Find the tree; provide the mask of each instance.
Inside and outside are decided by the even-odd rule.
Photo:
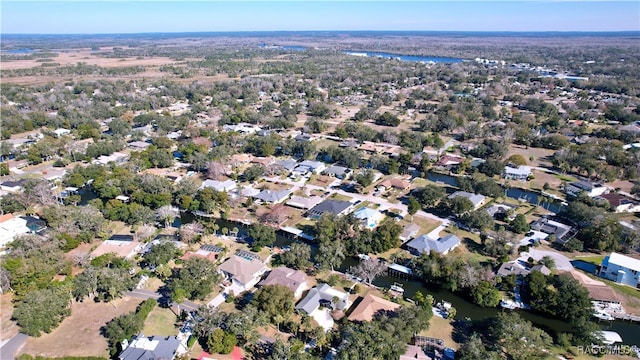
[[[187,260],[183,263],[183,267],[174,274],[170,279],[168,286],[173,300],[179,302],[183,296],[191,300],[197,299],[202,301],[212,291],[214,287],[220,283],[221,279],[221,275],[217,272],[214,264],[208,260],[203,258],[196,257]]]
[[[493,307],[497,306],[500,302],[501,298],[500,292],[493,285],[487,281],[482,280],[471,290],[471,294],[475,303],[482,307]]]
[[[540,259],[539,263],[543,265],[552,270],[553,269],[555,268],[555,261],[551,256],[547,255],[546,255]]]
[[[489,340],[484,342],[491,344],[495,344],[497,348],[510,358],[516,360],[536,359],[545,358],[547,349],[552,345],[551,337],[547,333],[540,329],[536,328],[528,321],[521,319],[517,313],[505,312],[500,312],[493,321],[489,329]]]
[[[361,260],[358,265],[350,269],[351,273],[355,276],[364,279],[365,283],[371,284],[375,278],[385,273],[387,266],[383,262],[369,258],[365,260]]]
[[[185,224],[180,227],[179,233],[181,240],[187,243],[191,243],[204,233],[204,227],[201,223],[197,222],[190,222],[192,223]]]
[[[294,293],[288,287],[281,285],[265,285],[256,291],[251,302],[256,306],[257,310],[266,315],[269,320],[275,323],[278,316],[282,318],[281,322],[288,319],[293,312],[295,301]]]
[[[248,232],[248,236],[253,239],[252,246],[252,250],[256,251],[260,251],[261,248],[265,246],[272,246],[276,239],[276,234],[273,228],[259,223],[255,223],[249,228]]]
[[[264,174],[265,170],[264,166],[263,166],[259,164],[254,164],[245,170],[244,174],[244,179],[248,182],[252,182],[258,179],[258,178]]]
[[[25,333],[30,336],[39,337],[42,332],[49,333],[58,326],[63,319],[71,314],[69,292],[60,287],[36,290],[29,293],[20,301],[16,305],[12,316],[21,328],[21,332]]]
[[[469,212],[463,215],[461,220],[466,224],[469,228],[474,229],[482,230],[493,227],[495,223],[491,215],[490,215],[483,209],[473,211]]]
[[[338,266],[343,262],[346,257],[345,252],[345,247],[343,241],[324,241],[326,242],[321,242],[316,253],[314,257],[315,261],[320,265],[320,267],[325,269],[329,268],[333,271],[334,268]]]
[[[296,269],[304,269],[310,265],[311,251],[311,247],[304,243],[293,243],[289,251],[287,251],[280,255],[280,259],[282,263],[286,266]]]
[[[518,154],[516,154],[511,156],[507,159],[507,163],[509,163],[515,166],[523,166],[527,164],[527,162],[523,156]]]
[[[415,196],[420,202],[424,207],[430,208],[436,206],[446,195],[445,189],[439,186],[433,185],[428,185],[428,186],[415,190]]]
[[[420,211],[421,206],[420,202],[413,196],[410,196],[408,199],[408,205],[407,203],[408,213],[413,216],[419,209]]]
[[[209,352],[213,353],[224,354],[230,354],[237,343],[237,339],[235,334],[225,331],[219,328],[217,328],[208,336],[206,344]]]
[[[143,261],[147,266],[154,267],[161,265],[167,264],[171,260],[175,258],[179,253],[178,249],[173,241],[164,241],[162,242],[151,247],[151,248],[143,257]]]
[[[530,228],[529,223],[528,223],[524,214],[517,214],[514,220],[513,220],[511,224],[515,233],[524,233],[528,232]]]
[[[480,359],[493,360],[497,360],[501,358],[497,352],[492,352],[487,350],[485,346],[481,337],[477,333],[473,333],[469,339],[464,343],[456,353],[456,359],[463,360],[475,360]]]
[[[163,222],[164,222],[165,228],[168,228],[175,218],[179,216],[180,213],[178,209],[169,205],[166,205],[161,207],[156,210],[156,215],[159,220]]]
[[[448,199],[448,207],[456,216],[460,216],[468,212],[474,208],[473,202],[467,198],[462,196],[458,196],[452,199]]]
[[[388,112],[384,112],[384,113],[378,116],[375,121],[376,125],[382,125],[386,126],[397,127],[400,123],[400,119],[396,116]]]

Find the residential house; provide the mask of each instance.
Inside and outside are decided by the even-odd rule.
[[[413,224],[409,224],[404,228],[402,233],[400,234],[399,238],[403,243],[415,237],[415,236],[421,228],[417,225],[412,223]]]
[[[586,193],[589,197],[593,197],[600,196],[606,193],[609,189],[605,186],[603,184],[595,183],[588,181],[578,181],[576,182],[572,182],[565,186],[564,190],[566,194],[576,197],[582,193]]]
[[[95,250],[90,253],[90,258],[95,258],[105,254],[112,253],[120,257],[131,259],[141,251],[143,250],[144,244],[134,240],[132,235],[112,235],[109,239],[102,242]]]
[[[27,225],[27,220],[19,217],[14,217],[13,214],[5,214],[0,216],[0,249],[4,248],[7,244],[13,241],[17,236],[26,234],[32,232]]]
[[[22,191],[23,189],[22,187],[26,181],[26,179],[20,179],[15,181],[9,180],[0,183],[0,188],[1,190],[13,193],[17,193]]]
[[[538,271],[545,275],[550,275],[551,273],[550,269],[544,265],[540,264],[530,267],[528,265],[525,261],[521,259],[517,259],[517,260],[506,262],[501,265],[496,274],[503,277],[513,274],[520,277],[524,277],[528,275],[533,272]]]
[[[209,179],[204,181],[201,185],[199,189],[210,188],[216,191],[223,192],[227,192],[237,189],[237,183],[233,180],[229,179],[229,180],[222,181],[212,180]]]
[[[453,199],[457,197],[464,197],[468,199],[473,203],[474,209],[477,209],[483,206],[486,202],[486,197],[482,195],[478,194],[475,194],[463,191],[457,191],[448,196],[448,199]]]
[[[411,182],[408,181],[400,178],[394,178],[390,179],[387,179],[378,184],[378,188],[383,187],[381,188],[388,189],[395,188],[403,191],[407,190],[411,186]]]
[[[328,213],[333,214],[340,216],[348,213],[352,210],[353,204],[347,201],[333,200],[326,200],[321,203],[317,205],[312,208],[307,212],[307,216],[315,219],[319,218],[324,214]]]
[[[557,242],[561,245],[568,241],[571,234],[572,227],[568,225],[555,221],[545,217],[543,217],[530,224],[530,228],[533,230],[539,231],[549,235],[554,235]]]
[[[617,283],[626,285],[638,288],[640,284],[640,278],[638,274],[640,271],[640,260],[624,255],[613,252],[611,254],[603,259],[600,269],[599,276],[616,282]]]
[[[270,269],[259,258],[248,256],[233,255],[226,261],[219,266],[218,269],[227,279],[231,281],[235,288],[239,289],[239,292],[247,291],[257,284],[264,273]]]
[[[433,239],[424,234],[407,243],[407,247],[410,252],[415,255],[418,256],[423,253],[430,253],[432,250],[441,255],[445,255],[455,248],[460,245],[461,241],[458,237],[452,234],[437,239]]]
[[[447,154],[443,156],[435,163],[435,166],[447,168],[451,168],[456,166],[463,162],[465,158],[459,156]]]
[[[375,315],[381,312],[392,312],[398,309],[400,305],[385,299],[370,294],[366,294],[359,304],[353,309],[348,319],[349,320],[355,322],[359,322],[372,321]]]
[[[266,203],[278,204],[286,200],[291,194],[291,190],[282,190],[278,191],[266,190],[262,190],[257,194],[252,197],[255,199],[260,200]]]
[[[306,160],[300,163],[299,163],[297,167],[292,171],[300,176],[306,175],[311,173],[320,174],[326,167],[325,163],[318,161]]]
[[[336,165],[333,165],[322,172],[326,175],[340,179],[348,179],[352,172],[349,168]]]
[[[315,138],[312,134],[304,133],[302,133],[295,136],[295,140],[298,141],[303,141],[310,142],[316,139]]]
[[[280,285],[289,288],[293,293],[295,298],[298,299],[302,296],[302,293],[309,288],[307,283],[306,276],[302,271],[292,269],[285,267],[278,267],[271,270],[265,279],[261,281],[258,285],[262,286],[271,285]]]
[[[363,207],[354,212],[354,216],[361,221],[365,227],[369,228],[373,228],[378,225],[380,221],[384,216],[383,214],[376,210],[365,207]]]
[[[238,132],[242,134],[253,134],[261,130],[261,127],[257,125],[246,123],[240,123],[236,125],[229,124],[223,125],[223,131],[227,132],[231,131],[236,132]]]
[[[147,149],[151,144],[147,142],[141,141],[135,141],[128,143],[126,146],[133,150],[140,151]]]
[[[108,155],[102,155],[92,162],[94,164],[99,164],[106,165],[112,162],[119,164],[126,162],[129,158],[129,155],[124,153],[118,152],[114,152],[113,154],[106,156]]]
[[[435,359],[426,354],[424,349],[422,346],[412,345],[406,345],[406,349],[405,353],[400,356],[399,360],[432,360]]]
[[[634,200],[623,195],[616,193],[610,193],[608,194],[604,194],[597,197],[599,199],[601,199],[607,202],[612,210],[616,212],[640,212],[640,202]]]
[[[512,206],[507,204],[492,204],[492,205],[486,208],[485,211],[491,216],[495,219],[504,219],[508,213],[512,210],[516,209]],[[513,213],[513,217],[515,217],[515,211]]]
[[[59,138],[65,135],[67,135],[71,133],[71,131],[67,129],[61,128],[59,128],[53,131],[53,133]]]
[[[271,156],[267,156],[269,157],[253,157],[250,161],[251,163],[261,165],[265,167],[267,167],[275,162],[275,157]]]
[[[351,305],[348,294],[335,289],[325,283],[324,283],[311,289],[303,300],[302,300],[296,305],[295,309],[300,312],[309,315],[318,310],[321,304],[332,309],[343,310],[347,309]],[[334,302],[335,298],[338,300]]]
[[[532,172],[530,167],[526,166],[519,166],[516,168],[508,166],[505,166],[503,173],[503,178],[511,180],[523,181],[527,181],[527,179],[531,176]]]
[[[289,201],[286,202],[286,205],[307,210],[312,208],[321,202],[322,202],[323,198],[319,196],[304,197],[298,196],[292,196]]]
[[[293,170],[297,165],[297,161],[293,159],[283,159],[275,162],[276,165],[280,166],[285,169],[289,172]]]
[[[175,336],[162,337],[156,336],[146,337],[140,333],[129,342],[125,340],[122,345],[124,349],[118,356],[118,360],[150,360],[154,359],[171,360],[175,358],[183,352],[179,351],[187,349],[181,349],[182,341]]]

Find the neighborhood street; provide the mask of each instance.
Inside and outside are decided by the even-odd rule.
[[[0,360],[10,360],[14,359],[14,355],[20,350],[25,343],[29,336],[23,333],[18,333],[11,338],[0,346]]]

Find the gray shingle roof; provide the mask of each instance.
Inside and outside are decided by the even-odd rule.
[[[313,216],[320,216],[326,213],[339,214],[350,207],[352,205],[349,201],[331,200],[326,200],[309,210],[309,214]]]
[[[452,234],[443,237],[436,240],[428,237],[428,236],[424,234],[407,243],[407,247],[414,249],[418,253],[428,253],[432,251],[432,250],[440,254],[446,253],[454,247],[460,244],[461,240],[456,236]]]

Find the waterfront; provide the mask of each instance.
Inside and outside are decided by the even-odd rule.
[[[344,52],[345,54],[359,56],[374,57],[390,59],[395,59],[405,61],[419,62],[430,63],[459,63],[464,61],[464,59],[458,58],[440,57],[424,56],[406,55],[381,52],[353,51],[349,50]]]

